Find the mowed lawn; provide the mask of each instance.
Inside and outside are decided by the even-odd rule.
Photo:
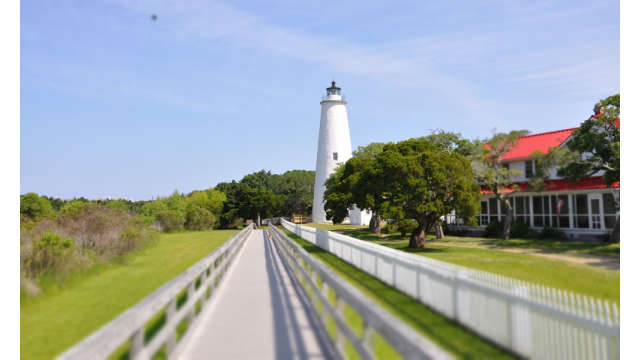
[[[442,241],[437,244],[425,242],[425,249],[408,249],[408,236],[402,237],[397,233],[381,238],[365,230],[346,230],[343,234],[418,255],[475,269],[489,272],[521,280],[587,295],[602,299],[620,303],[620,271],[533,255],[508,252],[496,249],[487,249],[456,246],[460,244],[444,245]],[[601,245],[597,243],[575,243],[556,241],[538,240],[538,248],[544,250],[551,250],[560,254],[575,255],[578,250],[592,251],[597,246],[603,247],[598,251],[615,252],[611,249],[619,248],[619,244]],[[503,247],[522,247],[534,248],[537,242],[533,240],[514,240]],[[445,237],[451,243],[495,241],[494,239]],[[341,230],[341,228],[332,228],[328,225],[326,230]]]
[[[82,339],[148,295],[160,286],[185,270],[229,239],[238,230],[217,230],[160,235],[158,242],[131,256],[122,264],[109,266],[103,271],[72,283],[68,288],[41,296],[35,299],[22,302],[20,317],[20,350],[22,359],[51,359]]]
[[[398,240],[396,241],[372,241],[375,243],[430,258],[526,281],[587,295],[620,303],[620,272],[618,271],[560,260],[544,258],[539,256],[513,253],[497,250],[458,247],[427,244],[425,249],[408,249],[408,240]]]

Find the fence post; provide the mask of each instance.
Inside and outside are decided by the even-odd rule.
[[[176,330],[174,326],[169,325],[176,312],[177,303],[175,294],[172,299],[168,305],[166,312],[167,326],[172,326],[169,330],[169,335],[167,339],[166,345],[167,349],[167,354],[170,354],[174,349],[176,345]]]
[[[339,327],[336,321],[336,346],[340,354],[346,359],[345,337],[343,333]],[[342,297],[338,294],[336,294],[336,301],[335,308],[339,318],[342,320],[345,320],[344,311],[344,301]]]
[[[144,347],[144,326],[139,327],[132,335],[130,340],[131,344],[129,351],[129,358],[134,360],[143,349]]]

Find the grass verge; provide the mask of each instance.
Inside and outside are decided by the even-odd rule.
[[[465,359],[487,358],[496,359],[514,358],[514,356],[497,347],[443,316],[431,310],[423,304],[400,292],[324,250],[303,240],[291,232],[282,229],[286,234],[300,245],[313,256],[317,258],[377,303],[404,321],[410,326],[433,341],[449,351],[458,358]],[[374,339],[376,352],[388,352],[383,342]],[[355,320],[349,320],[352,316],[347,317],[352,326]]]
[[[182,272],[229,239],[238,230],[217,230],[215,231],[189,232],[161,235],[156,245],[147,248],[128,257],[125,262],[104,268],[101,272],[88,274],[86,278],[80,279],[57,291],[43,294],[35,299],[21,303],[20,316],[20,350],[22,359],[51,359],[82,339],[142,299],[163,284]]]

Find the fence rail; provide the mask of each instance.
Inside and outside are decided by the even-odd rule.
[[[439,347],[419,334],[362,294],[355,288],[342,279],[325,265],[310,255],[300,246],[271,224],[269,224],[269,233],[283,259],[286,266],[295,274],[294,279],[300,287],[308,286],[312,290],[304,292],[314,306],[319,302],[322,308],[322,322],[328,330],[329,316],[335,321],[337,332],[335,339],[335,346],[340,354],[345,359],[345,341],[349,342],[362,359],[375,359],[373,348],[373,332],[380,334],[404,359],[453,359],[450,355]],[[345,320],[344,307],[346,303],[362,318],[363,328],[362,336],[358,336]],[[334,304],[330,301],[329,288],[335,293],[335,300]]]
[[[401,251],[355,239],[344,235],[291,223],[281,218],[281,224],[288,230],[425,304],[448,317],[464,325],[484,337],[520,356],[535,359],[620,359],[620,341],[619,316],[616,304],[605,301],[504,277],[406,253]]]
[[[105,359],[130,340],[129,359],[150,359],[166,344],[166,354],[171,354],[177,344],[176,327],[186,319],[190,325],[197,315],[197,304],[203,309],[209,299],[213,298],[217,285],[227,270],[233,259],[244,243],[254,225],[249,225],[229,239],[217,249],[126,311],[59,356],[59,360],[70,360]],[[150,320],[163,311],[166,311],[164,324],[150,339],[146,329]],[[179,306],[178,299],[186,291],[186,303]]]

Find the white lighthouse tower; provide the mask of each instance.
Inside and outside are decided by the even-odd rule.
[[[333,172],[339,163],[343,163],[352,157],[352,151],[346,107],[347,102],[343,100],[340,88],[335,86],[335,81],[332,81],[331,87],[327,88],[327,93],[321,102],[321,110],[316,167],[312,216],[312,221],[318,223],[327,222],[323,197],[325,189],[324,183]],[[370,215],[355,208],[350,213],[349,217],[352,224],[368,224]]]

